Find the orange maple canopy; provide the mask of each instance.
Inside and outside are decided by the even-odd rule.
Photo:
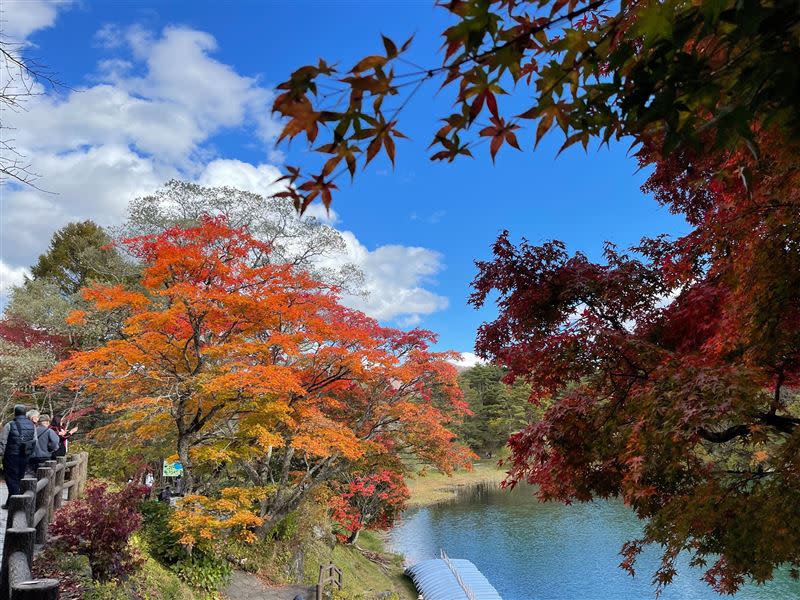
[[[260,473],[278,470],[287,486],[296,480],[299,459],[306,478],[329,476],[343,465],[375,453],[415,453],[445,471],[469,460],[469,454],[456,445],[447,424],[466,410],[448,354],[429,351],[435,335],[419,330],[404,332],[380,326],[375,320],[339,304],[337,290],[288,265],[273,265],[260,260],[270,248],[241,229],[230,228],[222,218],[206,218],[194,229],[173,228],[162,233],[123,241],[126,250],[146,265],[138,288],[96,285],[82,292],[95,311],[117,325],[107,342],[98,348],[73,354],[36,382],[41,385],[79,390],[102,408],[118,415],[109,428],[130,431],[140,443],[172,444],[183,464],[187,489],[191,490],[196,480],[196,469],[207,463],[225,463],[241,469],[254,486],[262,485]]]

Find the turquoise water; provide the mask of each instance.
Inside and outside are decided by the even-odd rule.
[[[491,582],[505,600],[654,600],[656,591],[649,581],[658,564],[658,549],[649,549],[637,560],[637,577],[632,577],[618,568],[621,558],[618,553],[623,543],[640,535],[640,522],[621,502],[611,501],[569,506],[551,503],[543,504],[533,498],[529,489],[519,489],[512,492],[493,488],[479,487],[461,495],[457,501],[409,511],[390,534],[390,547],[406,556],[408,563],[437,556],[441,547],[452,557],[470,559]],[[719,600],[730,597],[717,594],[701,581],[702,570],[689,568],[685,558],[678,567],[678,575],[661,596],[661,600]],[[748,585],[732,598],[736,600],[800,600],[800,582],[793,581],[784,573],[764,586]]]

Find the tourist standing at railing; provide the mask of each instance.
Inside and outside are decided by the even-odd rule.
[[[50,415],[42,414],[36,427],[36,446],[33,457],[29,462],[29,468],[35,473],[39,466],[44,462],[53,459],[60,445],[60,439],[56,432],[51,429]]]
[[[36,433],[33,421],[26,416],[26,405],[15,405],[15,418],[5,425],[0,433],[0,452],[3,458],[3,468],[9,496],[20,494],[20,481],[24,477],[29,460],[34,456],[36,441],[35,437]],[[2,508],[6,509],[6,504],[2,504]]]
[[[66,456],[68,449],[69,438],[79,430],[77,426],[67,430],[66,427],[62,426],[60,417],[55,416],[50,427],[59,437],[59,447],[55,453],[55,457],[62,456]]]

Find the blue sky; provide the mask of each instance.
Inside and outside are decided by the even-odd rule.
[[[439,33],[448,25],[448,16],[429,1],[383,2],[148,2],[61,2],[5,1],[6,34],[27,42],[27,52],[52,68],[73,91],[45,92],[17,122],[20,140],[42,175],[41,186],[58,192],[57,196],[10,188],[3,191],[3,252],[0,268],[6,286],[16,283],[56,228],[75,218],[92,218],[105,225],[118,222],[130,197],[146,192],[166,177],[176,176],[206,183],[243,182],[257,190],[284,165],[308,161],[307,146],[298,140],[276,153],[272,145],[277,125],[268,112],[273,88],[293,70],[322,56],[347,68],[363,55],[381,50],[380,32],[399,40],[416,35],[408,60],[427,66],[441,61]],[[622,144],[603,150],[573,148],[555,158],[562,139],[550,134],[534,154],[530,135],[521,136],[525,152],[502,150],[493,166],[484,143],[474,158],[451,164],[431,163],[425,150],[440,117],[448,114],[453,95],[432,84],[422,88],[403,112],[399,129],[412,139],[399,143],[396,167],[377,159],[351,184],[344,180],[333,204],[337,219],[331,224],[346,234],[352,259],[370,276],[374,300],[358,305],[389,324],[419,324],[440,333],[440,347],[470,352],[477,326],[494,310],[476,311],[466,305],[476,259],[486,258],[497,234],[507,227],[515,239],[563,239],[570,248],[597,258],[605,239],[627,247],[643,236],[684,231],[685,225],[638,190],[644,178]],[[513,98],[500,101],[511,112],[522,108],[530,92],[521,88]]]

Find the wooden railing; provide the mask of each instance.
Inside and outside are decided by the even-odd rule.
[[[331,562],[326,566],[324,565],[320,565],[320,569],[318,583],[316,587],[316,600],[323,600],[325,586],[329,584],[333,584],[341,591],[343,584],[343,571]]]
[[[8,512],[0,573],[0,600],[57,600],[59,581],[54,579],[33,579],[31,573],[34,550],[44,545],[48,538],[48,528],[54,513],[63,503],[83,495],[87,478],[88,454],[83,452],[76,455],[47,461],[38,468],[35,477],[26,477],[21,480],[21,494],[8,497],[7,505]]]

